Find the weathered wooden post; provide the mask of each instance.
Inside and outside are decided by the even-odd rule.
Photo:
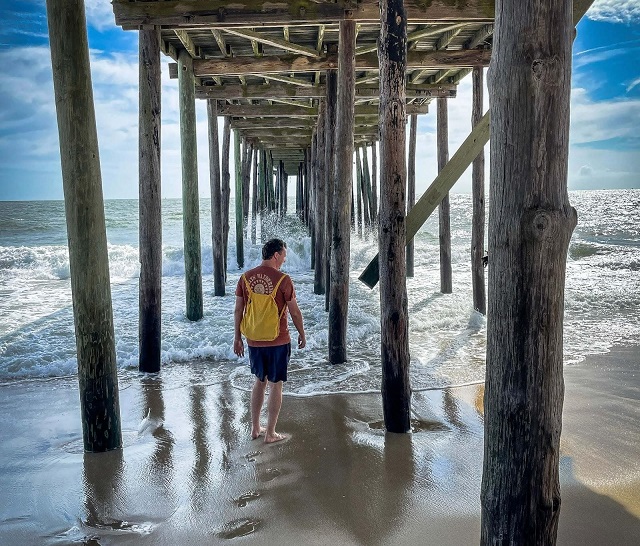
[[[244,233],[248,229],[250,209],[249,211],[250,199],[250,173],[251,161],[253,153],[253,146],[251,142],[243,138],[242,169],[243,204],[243,216],[244,220],[243,227]]]
[[[288,206],[288,174],[285,169],[285,164],[281,161],[282,169],[282,183],[283,205],[282,214],[285,215],[287,214]]]
[[[439,232],[440,254],[440,267],[441,289],[441,293],[452,293],[451,239],[450,218],[450,208],[449,191],[439,204]],[[438,173],[442,170],[447,163],[449,158],[448,149],[448,111],[447,98],[437,98],[437,139]]]
[[[266,152],[263,148],[260,152],[259,182],[259,195],[258,206],[260,215],[261,239],[262,242],[266,242],[266,229],[265,225],[266,209],[266,184],[267,186],[266,178],[267,174],[266,159]]]
[[[563,397],[563,312],[567,249],[578,216],[570,205],[567,186],[572,40],[572,1],[524,0],[518,3],[503,2],[496,22],[491,63],[488,76],[491,96],[490,199],[488,248],[490,260],[488,270],[487,357],[485,399],[485,441],[482,488],[481,544],[553,545],[556,541],[560,506],[559,463]]]
[[[224,120],[223,133],[221,170],[222,182],[221,188],[222,200],[222,215],[224,258],[225,281],[227,274],[228,249],[229,223],[230,201],[231,190],[230,183],[230,170],[229,165],[230,161],[230,146],[231,120],[230,116],[225,116]]]
[[[258,196],[258,156],[260,152],[258,147],[254,145],[254,152],[252,156],[252,170],[253,174],[252,187],[251,214],[251,240],[252,244],[256,244],[257,232],[257,220],[258,202],[257,204]]]
[[[139,31],[139,245],[140,267],[139,296],[139,371],[153,373],[160,371],[161,365],[161,301],[162,267],[161,172],[160,138],[161,128],[161,79],[160,56],[160,28]]]
[[[274,179],[273,172],[273,157],[271,151],[267,151],[266,155],[267,159],[267,185],[268,193],[267,191],[268,201],[268,210],[272,213],[275,209]]]
[[[84,450],[90,452],[104,452],[122,447],[120,412],[106,233],[98,143],[94,109],[84,2],[80,0],[47,0],[47,15],[58,127],[69,253],[70,271],[76,340]]]
[[[339,22],[338,75],[335,145],[335,182],[333,198],[330,300],[328,325],[329,329],[328,338],[329,359],[331,363],[342,363],[347,361],[347,321],[349,289],[350,228],[351,193],[353,182],[352,166],[353,150],[355,86],[355,45],[356,37],[354,20]]]
[[[377,175],[378,171],[377,152],[377,143],[374,141],[372,144],[372,165],[371,174],[372,196],[372,221],[376,224],[378,216]]]
[[[240,135],[237,129],[234,132],[234,154],[235,176],[235,212],[236,234],[236,249],[238,269],[244,268],[243,224],[244,215],[243,210],[243,182],[241,168],[241,156]]]
[[[368,157],[367,148],[368,146],[365,144],[362,148],[362,152],[363,172],[364,182],[366,193],[367,208],[369,215],[369,226],[373,226],[374,224],[373,195],[372,194],[371,180]]]
[[[207,105],[209,136],[209,160],[211,204],[212,240],[214,291],[214,296],[225,296],[225,275],[222,218],[222,202],[220,172],[220,159],[218,129],[217,100],[208,98]]]
[[[203,311],[199,209],[197,158],[196,120],[195,105],[195,82],[193,70],[193,60],[187,51],[182,48],[178,56],[179,92],[180,126],[182,162],[182,194],[183,218],[185,274],[186,302],[186,315],[189,320],[196,321],[203,317]]]
[[[326,286],[325,295],[325,312],[329,311],[330,294],[332,231],[332,216],[336,174],[335,155],[335,150],[337,87],[337,70],[328,70],[326,73],[325,148],[325,196],[326,200],[324,224],[325,228],[325,282]]]
[[[485,162],[483,149],[473,161],[472,172],[472,210],[471,260],[473,303],[475,310],[486,316],[486,304],[484,266],[482,262],[484,254],[485,206],[484,168]],[[483,67],[474,67],[472,75],[473,85],[472,128],[478,124],[483,114]]]
[[[380,175],[379,250],[381,319],[382,396],[384,420],[387,431],[403,433],[410,431],[410,402],[411,394],[409,378],[408,307],[406,285],[406,205],[405,200],[406,166],[405,130],[406,124],[405,89],[407,47],[406,29],[407,22],[403,0],[380,0],[381,27],[378,51],[380,66]]]
[[[315,220],[315,196],[317,191],[316,187],[317,183],[317,126],[312,130],[311,149],[310,178],[309,203],[308,201],[309,211],[309,223],[311,246],[310,267],[315,270],[315,251],[316,243]]]
[[[415,203],[415,169],[416,147],[417,125],[417,115],[413,114],[410,117],[410,128],[409,147],[408,168],[407,191],[407,215]],[[406,247],[406,257],[407,277],[414,277],[414,241],[412,238]]]
[[[325,230],[326,184],[325,161],[326,156],[325,143],[325,130],[326,124],[325,105],[326,101],[321,100],[318,110],[317,147],[316,157],[317,157],[315,204],[315,243],[314,294],[325,294],[325,289],[326,281],[325,277],[326,269],[324,261],[326,255],[325,244],[326,228]]]
[[[360,151],[359,147],[355,147],[356,178],[355,184],[356,186],[355,193],[356,191],[356,227],[358,235],[361,237],[363,233],[362,195],[362,166],[360,156]]]

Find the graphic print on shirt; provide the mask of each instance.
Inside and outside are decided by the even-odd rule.
[[[251,289],[254,293],[261,294],[270,294],[273,290],[273,283],[271,279],[268,275],[262,273],[258,273],[251,276],[248,280]]]

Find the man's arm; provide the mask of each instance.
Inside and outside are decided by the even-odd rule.
[[[241,335],[240,328],[240,324],[243,316],[244,310],[244,300],[241,296],[236,296],[236,299],[234,311],[234,353],[238,356],[244,356],[244,346]]]
[[[303,319],[302,314],[295,298],[294,298],[287,302],[287,306],[292,319],[295,326],[297,330],[299,335],[298,340],[298,348],[303,349],[306,345],[306,339],[304,330]]]

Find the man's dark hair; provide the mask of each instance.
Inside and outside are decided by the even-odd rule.
[[[263,260],[267,260],[271,259],[276,252],[280,252],[286,248],[286,243],[280,239],[275,238],[270,240],[265,243],[262,249],[262,256]]]

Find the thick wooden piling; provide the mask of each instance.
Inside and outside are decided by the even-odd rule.
[[[407,215],[415,203],[415,170],[416,148],[417,124],[417,115],[414,114],[410,116],[410,130],[409,145],[408,166],[407,189]],[[414,240],[412,239],[407,243],[406,252],[406,257],[407,277],[410,278],[414,276]]]
[[[355,43],[356,39],[355,22],[350,20],[339,22],[338,81],[335,148],[336,174],[333,205],[332,223],[331,276],[329,315],[328,325],[329,329],[328,339],[329,359],[331,363],[342,363],[347,361],[347,320],[349,289],[350,221],[351,194],[353,182],[352,169],[354,122],[355,78]]]
[[[472,208],[471,263],[473,301],[474,309],[486,316],[485,279],[483,261],[484,252],[485,212],[485,195],[484,174],[485,162],[483,149],[473,162],[472,171]],[[473,86],[472,128],[478,124],[483,114],[483,67],[474,67],[472,74]]]
[[[122,439],[107,244],[98,143],[94,110],[84,0],[47,0],[47,13],[63,182],[78,366],[78,374],[84,450],[90,452],[104,452],[122,447]]]
[[[161,90],[160,37],[159,28],[148,30],[141,30],[139,34],[139,242],[140,267],[139,288],[139,371],[154,373],[159,372],[161,365],[161,296],[162,274],[161,149]]]
[[[236,235],[236,251],[238,268],[243,270],[244,266],[243,226],[243,221],[244,217],[243,208],[243,182],[241,168],[241,153],[240,134],[236,129],[234,132],[234,154],[235,176],[235,213]]]
[[[253,144],[246,139],[243,139],[242,156],[242,176],[243,198],[243,216],[244,220],[243,227],[244,232],[246,233],[249,224],[250,204],[250,186],[251,182],[250,177],[251,173],[250,169],[251,165],[251,161],[253,154]]]
[[[228,241],[230,225],[229,224],[230,200],[231,191],[230,180],[230,148],[231,118],[226,115],[224,119],[223,132],[221,171],[221,175],[222,181],[221,185],[222,203],[222,217],[223,237],[224,261],[225,281],[227,276],[228,250]]]
[[[260,224],[261,242],[266,242],[266,228],[265,224],[266,216],[266,184],[267,186],[266,178],[267,174],[266,159],[266,152],[263,148],[260,152],[259,179],[259,192],[258,205],[260,220]]]
[[[179,91],[180,125],[182,164],[182,194],[185,272],[186,304],[186,315],[189,320],[196,321],[202,318],[203,311],[199,210],[197,153],[195,98],[195,83],[193,69],[193,60],[186,50],[180,50],[178,57]]]
[[[452,293],[451,239],[450,218],[450,206],[449,191],[439,204],[439,234],[440,256],[440,267],[441,293]],[[437,98],[437,141],[438,173],[442,170],[447,163],[449,158],[448,145],[448,106],[446,98]]]
[[[315,261],[316,257],[315,252],[316,241],[315,224],[315,199],[317,179],[317,131],[315,127],[312,132],[311,149],[310,178],[309,204],[309,224],[311,249],[310,264],[311,269],[315,269]]]
[[[225,275],[222,218],[222,202],[220,168],[220,159],[218,129],[217,103],[216,99],[207,99],[207,105],[209,136],[209,159],[211,206],[212,240],[214,291],[214,296],[225,296]]]
[[[406,121],[405,86],[407,46],[407,22],[403,0],[380,0],[381,27],[378,51],[380,62],[380,198],[379,231],[381,326],[382,390],[384,420],[387,431],[403,433],[410,431],[410,403],[408,321],[408,309],[406,285],[406,209],[405,196],[406,170],[405,125]]]
[[[325,312],[329,311],[331,275],[332,221],[332,215],[334,198],[336,170],[335,159],[335,146],[337,102],[337,70],[328,70],[326,74],[325,147],[325,183],[326,189],[325,194],[326,200],[324,226],[326,231],[325,236],[325,281],[326,285],[325,296]]]
[[[484,403],[485,433],[482,488],[481,544],[555,545],[561,503],[559,476],[560,439],[564,390],[563,377],[563,314],[567,250],[578,216],[569,202],[567,187],[572,44],[572,3],[568,0],[553,2],[546,0],[524,0],[518,3],[503,2],[496,24],[489,80],[491,99],[490,196],[488,254],[487,364]]]

